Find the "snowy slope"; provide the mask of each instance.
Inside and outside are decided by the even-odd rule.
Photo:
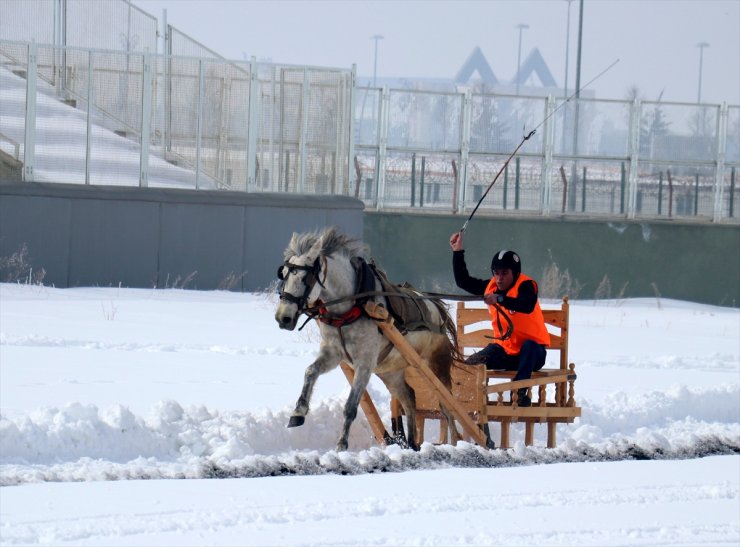
[[[37,87],[35,157],[34,180],[38,182],[50,182],[84,184],[87,128],[85,103],[80,100],[81,110],[59,101],[52,87],[38,78]],[[105,185],[138,186],[139,180],[140,147],[134,135],[131,139],[119,136],[105,125],[116,124],[94,109],[91,127],[90,152],[90,184]],[[8,154],[14,155],[15,151],[12,143],[24,144],[26,92],[26,80],[0,66],[0,136],[0,148]],[[174,166],[158,157],[159,148],[150,147],[148,183],[150,187],[195,188],[195,177],[193,171]],[[200,188],[214,188],[214,182],[202,174]]]

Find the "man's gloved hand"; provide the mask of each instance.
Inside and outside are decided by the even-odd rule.
[[[487,359],[483,352],[477,352],[467,357],[464,362],[467,364],[485,364]]]
[[[487,361],[489,356],[496,351],[496,347],[492,344],[488,344],[485,348],[467,357],[464,362],[467,364],[485,364]]]

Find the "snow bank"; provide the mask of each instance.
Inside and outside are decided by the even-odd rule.
[[[583,403],[583,417],[571,425],[560,426],[558,433],[560,448],[553,450],[526,446],[514,435],[514,448],[504,451],[490,451],[464,443],[456,447],[436,447],[427,442],[419,453],[393,446],[383,449],[375,448],[367,422],[360,418],[353,427],[350,446],[361,451],[338,454],[333,450],[342,418],[343,398],[325,399],[312,410],[303,428],[286,429],[290,409],[273,413],[221,412],[201,406],[184,407],[174,401],[162,401],[145,416],[137,416],[121,405],[103,409],[74,402],[62,408],[46,408],[16,418],[0,418],[0,485],[37,481],[102,480],[129,478],[227,477],[336,473],[346,474],[453,466],[490,467],[559,462],[683,458],[714,454],[740,453],[740,385],[726,385],[694,390],[683,386],[667,391],[631,396],[625,393],[614,394],[603,404]],[[387,400],[376,401],[381,408],[388,408]],[[544,436],[544,428],[537,428],[539,436]],[[497,427],[493,426],[492,436],[496,439]]]

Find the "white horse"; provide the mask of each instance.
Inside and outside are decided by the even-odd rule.
[[[277,271],[282,284],[275,318],[281,329],[294,330],[301,314],[317,319],[321,335],[320,355],[306,369],[303,388],[287,427],[302,426],[309,409],[309,403],[318,376],[335,368],[344,359],[354,370],[354,380],[344,408],[344,423],[337,447],[338,451],[347,450],[350,427],[356,416],[358,404],[372,373],[377,374],[403,407],[409,424],[407,443],[416,450],[415,394],[404,378],[404,369],[410,365],[383,335],[373,320],[368,317],[361,306],[368,299],[389,307],[386,298],[378,295],[358,299],[354,296],[367,291],[382,292],[383,288],[374,269],[365,262],[368,250],[363,243],[338,232],[336,228],[328,228],[322,232],[294,233],[284,254],[284,262]],[[443,302],[418,298],[414,302],[420,311],[424,309],[432,328],[407,332],[406,338],[446,387],[451,388],[450,372],[456,345],[456,333],[454,325]],[[453,444],[461,438],[449,411],[441,404],[441,410],[449,425]]]

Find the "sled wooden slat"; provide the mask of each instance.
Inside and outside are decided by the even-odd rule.
[[[575,380],[575,374],[571,375],[564,371],[556,370],[558,371],[545,371],[544,374],[535,376],[534,373],[532,379],[515,381],[504,382],[487,386],[487,393],[502,393],[506,391],[523,388],[550,384],[556,382],[563,382],[569,379]],[[487,375],[488,379],[493,377]]]
[[[505,405],[489,405],[487,411],[487,416],[490,422],[503,417],[516,418],[543,418],[547,421],[552,418],[558,418],[569,419],[581,416],[581,409],[577,407],[559,407],[555,406],[537,407],[533,406],[529,407],[515,407],[507,404]]]

